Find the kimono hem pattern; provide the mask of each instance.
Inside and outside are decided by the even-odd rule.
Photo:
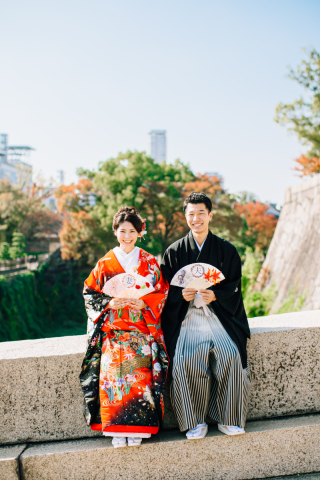
[[[141,433],[141,436],[157,433],[159,426],[159,418],[163,417],[163,390],[168,367],[168,359],[160,323],[160,317],[168,292],[168,284],[163,278],[155,258],[140,248],[138,265],[131,270],[145,277],[153,286],[155,291],[141,298],[147,303],[147,308],[139,311],[127,307],[117,310],[108,309],[107,305],[111,298],[102,293],[103,285],[112,277],[125,272],[113,250],[109,251],[98,263],[85,282],[84,289],[85,304],[88,316],[88,346],[82,366],[80,381],[85,400],[85,414],[88,425],[94,430],[101,430],[107,434]]]

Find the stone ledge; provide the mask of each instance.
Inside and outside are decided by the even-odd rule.
[[[0,447],[0,480],[20,480],[20,475],[19,458],[22,453],[25,449],[27,445],[13,445],[15,446]]]
[[[267,480],[320,480],[320,473],[311,473],[307,474],[288,476],[275,477],[266,479]]]
[[[162,432],[151,439],[144,440],[140,448],[130,448],[114,449],[109,438],[91,439],[65,442],[41,444],[29,447],[21,456],[21,462],[24,480],[113,480],[126,478],[128,480],[142,480],[195,479],[236,480],[309,473],[320,470],[319,444],[320,440],[320,414],[254,422],[248,422],[245,435],[230,437],[221,434],[215,427],[211,427],[206,439],[188,442],[184,434],[177,431]]]
[[[78,377],[85,347],[85,336],[76,336],[26,341],[0,343],[0,409],[2,416],[0,427],[0,443],[5,444],[50,441],[102,436],[99,432],[93,432],[86,426],[83,416],[83,400]],[[249,362],[251,371],[252,388],[248,419],[259,419],[289,415],[320,412],[320,311],[303,312],[250,319],[252,338],[248,347]],[[163,423],[164,428],[175,428],[176,424],[166,388],[166,414]]]

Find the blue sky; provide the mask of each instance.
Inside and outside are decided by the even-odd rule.
[[[35,171],[41,170],[48,177],[60,169],[66,170],[66,182],[75,181],[76,167],[97,168],[98,162],[117,155],[121,151],[146,149],[148,131],[159,128],[167,130],[169,162],[179,158],[190,165],[195,172],[218,171],[225,178],[225,185],[230,192],[248,190],[258,195],[262,201],[283,202],[285,188],[301,181],[293,172],[294,159],[304,151],[296,139],[273,121],[275,107],[281,101],[291,102],[304,92],[286,76],[288,65],[296,66],[303,58],[302,47],[314,47],[320,51],[320,2],[313,0],[246,0],[150,1],[57,0],[53,2],[9,0],[1,4],[0,33],[0,133],[9,133],[11,144],[28,144],[36,149],[31,158]]]

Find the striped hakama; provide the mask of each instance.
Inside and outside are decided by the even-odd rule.
[[[171,400],[181,431],[189,430],[205,422],[207,416],[221,424],[229,426],[238,426],[244,429],[246,418],[250,386],[249,373],[249,368],[243,369],[240,355],[236,345],[229,336],[216,315],[211,311],[210,316],[206,316],[202,308],[195,308],[192,303],[182,324],[173,361],[173,381],[171,385]]]

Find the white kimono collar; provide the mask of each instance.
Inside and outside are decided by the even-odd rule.
[[[116,257],[123,269],[127,272],[131,271],[133,267],[138,267],[139,263],[140,249],[139,247],[134,247],[134,249],[130,252],[128,254],[125,252],[119,247],[114,247],[113,251]]]

